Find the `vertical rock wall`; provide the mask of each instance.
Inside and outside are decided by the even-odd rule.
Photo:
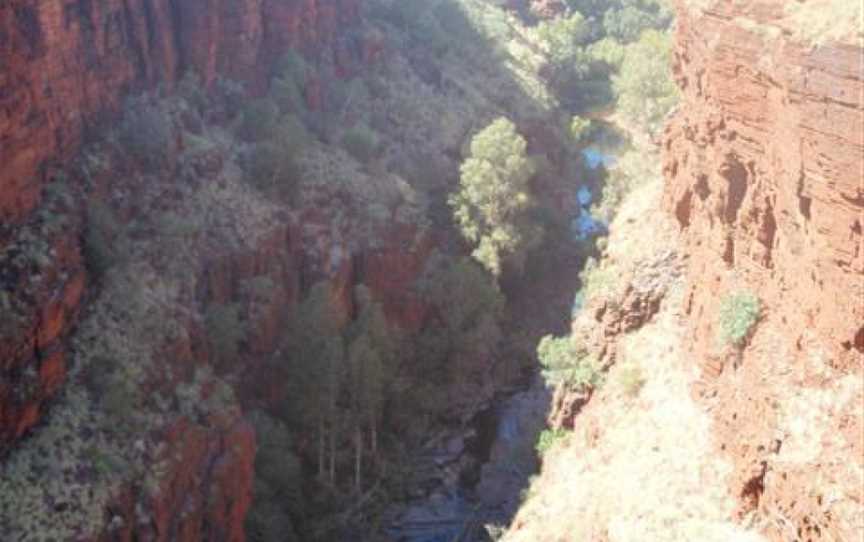
[[[690,261],[688,303],[692,337],[690,352],[703,371],[703,385],[696,391],[716,416],[719,451],[731,455],[736,467],[728,482],[739,499],[741,517],[754,511],[774,540],[851,540],[860,535],[862,486],[862,369],[864,365],[864,139],[864,78],[860,42],[811,44],[795,37],[799,30],[790,19],[784,2],[763,0],[751,2],[680,2],[674,72],[684,97],[665,134],[666,208],[676,217]],[[742,290],[757,294],[762,304],[762,316],[747,344],[741,349],[721,344],[717,320],[723,298]]]

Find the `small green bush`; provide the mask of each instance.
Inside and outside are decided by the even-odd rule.
[[[342,144],[346,151],[363,164],[368,164],[377,154],[380,148],[380,139],[376,132],[364,124],[357,124],[344,133],[342,139]]]
[[[720,338],[725,344],[729,344],[739,347],[743,346],[761,316],[761,304],[759,300],[752,292],[743,291],[728,295],[721,302],[719,322],[720,328]]]
[[[553,384],[564,383],[577,389],[586,390],[593,389],[601,385],[603,378],[602,372],[595,362],[584,349],[577,347],[570,336],[556,337],[549,335],[540,340],[537,351],[540,363],[544,368],[542,374],[547,381]]]
[[[539,436],[535,448],[539,455],[543,455],[557,443],[566,437],[570,433],[564,429],[544,429]]]
[[[274,136],[278,127],[279,113],[279,109],[275,102],[268,98],[262,98],[249,102],[243,109],[242,116],[238,130],[238,135],[246,141],[255,142],[266,140]]]
[[[630,365],[621,369],[619,376],[619,382],[624,392],[629,396],[634,397],[639,394],[646,381],[641,368],[635,365]]]
[[[205,314],[205,327],[212,354],[217,363],[221,364],[232,360],[237,357],[241,344],[246,338],[246,327],[241,318],[239,305],[235,304],[222,305],[218,304],[209,306]]]
[[[249,153],[246,165],[247,179],[255,186],[264,191],[276,191],[286,194],[290,194],[301,177],[301,171],[298,160],[301,153],[308,143],[309,137],[302,122],[295,115],[287,115],[280,119],[270,138],[254,145]]]
[[[110,268],[125,260],[128,253],[127,240],[119,222],[109,206],[100,202],[93,202],[88,207],[84,239],[84,254],[87,267],[97,279],[103,277]]]
[[[173,144],[173,127],[171,117],[157,105],[148,102],[143,98],[131,100],[127,103],[123,119],[119,125],[118,139],[119,143],[147,168],[152,170],[161,167],[167,160]]]
[[[573,139],[574,143],[578,143],[590,133],[592,125],[591,120],[575,115],[574,115],[571,120],[569,128],[571,138]]]

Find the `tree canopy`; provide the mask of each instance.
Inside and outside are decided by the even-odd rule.
[[[532,161],[527,155],[527,143],[510,120],[502,117],[497,119],[473,137],[469,155],[460,168],[460,188],[449,200],[457,223],[464,237],[474,245],[473,257],[494,275],[499,276],[502,270],[502,261],[509,258],[519,265],[523,259],[525,252],[537,240],[537,236],[532,234],[530,225],[525,224],[525,212],[533,206],[529,183],[536,169]]]
[[[665,116],[672,108],[678,100],[677,87],[671,77],[657,75],[668,73],[669,69],[671,45],[669,35],[653,30],[646,30],[638,41],[628,46],[619,74],[613,78],[613,83],[618,99],[618,110],[650,131],[656,130]]]

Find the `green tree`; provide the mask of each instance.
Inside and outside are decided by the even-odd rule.
[[[390,383],[395,373],[396,353],[396,346],[380,304],[375,303],[368,288],[360,284],[354,291],[358,307],[358,315],[346,331],[348,364],[350,373],[351,418],[354,429],[355,467],[354,485],[357,490],[362,487],[362,480],[364,441],[364,431],[368,431],[369,441],[373,458],[377,456],[381,418]]]
[[[625,56],[618,75],[613,78],[613,85],[618,98],[618,108],[622,113],[647,130],[652,132],[657,130],[665,116],[678,101],[678,90],[671,77],[670,62],[671,41],[669,35],[653,30],[648,30],[643,33],[639,41],[627,46]]]
[[[152,171],[165,165],[171,152],[173,144],[173,124],[171,116],[158,103],[151,103],[145,95],[141,97],[127,101],[123,118],[119,126],[118,135],[118,141],[145,167]]]
[[[257,142],[269,139],[273,137],[278,127],[280,110],[276,103],[268,97],[252,100],[243,109],[242,115],[238,129],[238,134],[244,139],[251,142]]]
[[[358,123],[344,132],[342,139],[342,144],[346,151],[362,164],[367,164],[373,159],[380,149],[380,138],[376,132],[363,123]]]
[[[282,117],[274,128],[269,138],[256,144],[252,148],[248,157],[247,174],[250,182],[260,189],[266,192],[277,192],[290,195],[301,175],[299,158],[309,141],[309,136],[300,120],[296,116],[288,114]]]
[[[590,133],[592,126],[591,119],[586,119],[575,114],[570,121],[569,128],[570,135],[574,143],[579,143]]]
[[[661,0],[623,0],[620,8],[607,10],[603,17],[603,26],[606,34],[619,40],[624,43],[629,43],[639,39],[643,31],[650,29],[662,30],[668,27],[672,19],[672,13],[669,7]]]
[[[527,219],[526,212],[533,206],[529,184],[536,168],[526,153],[527,143],[510,120],[501,117],[474,136],[471,142],[469,156],[460,168],[460,188],[448,199],[456,220],[464,237],[476,246],[472,256],[495,276],[501,275],[503,259],[509,259],[520,269],[527,250],[539,241],[539,232]]]
[[[342,426],[338,408],[338,398],[345,379],[345,348],[339,325],[340,319],[332,302],[329,283],[323,281],[314,285],[298,308],[286,333],[288,340],[284,348],[285,354],[281,360],[284,365],[281,371],[291,386],[284,406],[286,419],[296,418],[317,434],[317,461],[319,478],[335,483],[336,457],[336,446]]]
[[[304,91],[307,75],[307,64],[301,55],[295,51],[291,50],[282,57],[276,65],[274,77],[271,83],[270,96],[283,113],[294,113],[299,115],[306,112],[306,100]]]
[[[240,308],[239,304],[215,304],[209,306],[205,314],[205,327],[212,354],[218,364],[228,363],[236,358],[239,353],[241,343],[246,339],[246,324],[241,320]]]
[[[255,458],[255,473],[253,505],[246,519],[246,534],[252,542],[290,542],[298,540],[292,518],[303,518],[306,510],[302,490],[302,466],[299,459],[294,453],[293,440],[286,424],[262,411],[254,411],[247,416],[255,428],[257,439],[257,450]]]
[[[447,407],[440,399],[442,394],[472,377],[471,371],[476,365],[475,360],[491,358],[500,346],[503,337],[500,325],[504,307],[504,297],[487,272],[476,262],[469,258],[454,259],[437,253],[429,258],[426,268],[417,285],[420,294],[434,309],[432,317],[417,340],[418,373],[411,377],[418,385],[414,388],[429,399],[418,406],[433,415]]]

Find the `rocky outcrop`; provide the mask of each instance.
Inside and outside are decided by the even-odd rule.
[[[128,93],[162,86],[171,89],[183,73],[194,70],[208,86],[219,75],[246,83],[251,90],[260,89],[269,76],[269,63],[291,46],[310,52],[324,51],[326,44],[345,43],[344,26],[357,17],[360,0],[319,1],[315,0],[195,0],[179,2],[168,0],[91,0],[59,1],[13,0],[0,6],[0,55],[4,63],[0,75],[0,193],[0,222],[19,222],[39,204],[44,176],[41,167],[49,160],[60,160],[75,154],[87,130],[95,128],[106,114],[117,111]]]
[[[245,516],[252,502],[252,475],[255,453],[255,432],[247,422],[239,420],[236,413],[213,417],[205,427],[180,418],[163,434],[167,444],[162,460],[166,471],[163,482],[148,495],[144,488],[129,489],[114,500],[108,509],[104,531],[94,542],[124,542],[143,539],[164,542],[179,540],[209,540],[229,542],[241,542],[245,540],[243,528]]]
[[[704,377],[696,392],[714,412],[720,451],[731,456],[736,468],[727,481],[740,501],[740,515],[754,512],[772,540],[852,540],[861,534],[862,403],[861,380],[864,367],[864,253],[862,247],[864,140],[864,84],[861,46],[844,42],[805,43],[784,2],[762,0],[745,4],[720,0],[698,10],[693,2],[680,2],[674,70],[684,100],[665,132],[666,209],[676,217],[690,261],[686,308],[693,338],[689,351]],[[761,317],[747,343],[740,348],[723,345],[718,337],[718,313],[724,298],[741,290],[754,293],[761,300]],[[817,1],[798,7],[821,9]]]
[[[73,204],[72,199],[61,202],[53,200],[46,204],[44,210],[11,235],[4,249],[0,249],[0,456],[4,453],[10,443],[18,439],[40,420],[45,402],[57,393],[65,380],[67,363],[64,341],[77,317],[85,294],[86,278],[78,237],[81,220],[77,213],[69,213]]]

